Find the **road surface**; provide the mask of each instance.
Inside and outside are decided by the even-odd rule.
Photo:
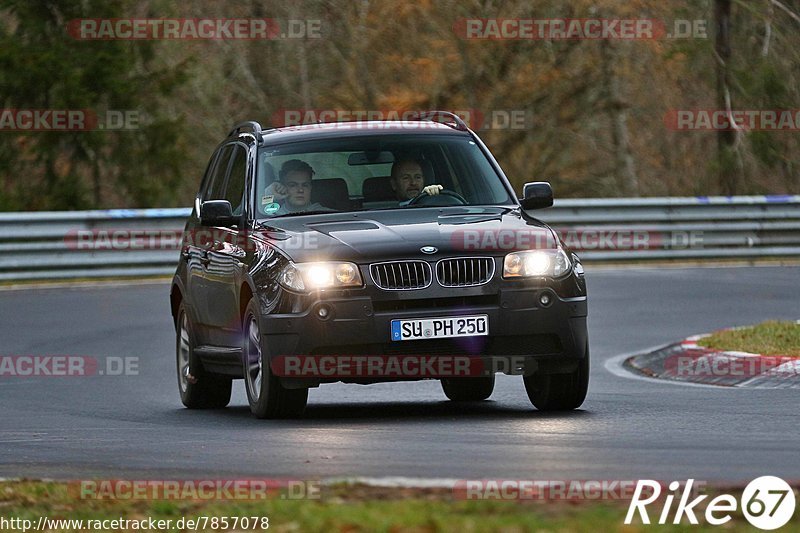
[[[162,478],[284,477],[306,479],[359,476],[465,479],[486,478],[539,479],[694,479],[740,483],[772,473],[788,480],[800,480],[796,444],[800,439],[800,414],[797,390],[734,390],[665,384],[615,375],[604,367],[606,360],[717,328],[753,323],[766,319],[800,319],[800,267],[666,268],[627,268],[622,271],[588,268],[592,362],[590,392],[582,410],[565,414],[542,414],[531,408],[520,377],[500,376],[490,401],[470,406],[447,402],[437,381],[369,385],[330,384],[311,391],[306,418],[293,421],[260,421],[250,417],[241,380],[234,383],[232,406],[222,411],[183,410],[177,394],[173,352],[174,334],[170,320],[167,283],[0,291],[0,355],[64,354],[103,357],[138,357],[138,375],[77,377],[0,377],[0,476],[69,479],[104,477]]]

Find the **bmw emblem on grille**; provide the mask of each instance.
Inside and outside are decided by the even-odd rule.
[[[431,246],[425,246],[420,249],[421,253],[429,254],[433,254],[437,252],[439,250],[435,247]]]

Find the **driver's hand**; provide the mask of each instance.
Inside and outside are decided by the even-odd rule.
[[[274,200],[279,201],[284,200],[288,195],[288,189],[285,185],[281,183],[276,181],[269,185],[265,190],[265,195],[269,195],[274,196]]]
[[[432,196],[438,195],[444,188],[442,185],[431,185],[424,187],[421,193],[422,194],[426,194]]]

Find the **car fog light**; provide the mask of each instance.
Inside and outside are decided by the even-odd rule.
[[[547,307],[551,305],[552,301],[552,297],[550,293],[548,292],[542,292],[539,297],[539,301],[542,307]]]

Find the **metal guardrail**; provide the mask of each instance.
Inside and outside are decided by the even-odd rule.
[[[81,232],[97,232],[119,230],[128,232],[135,230],[154,233],[161,232],[181,233],[191,209],[187,208],[167,209],[115,210],[62,212],[40,212],[0,213],[0,281],[11,280],[62,279],[114,277],[161,276],[173,273],[179,257],[178,246],[165,249],[123,249],[89,249],[81,247],[72,237]]]
[[[775,196],[699,197],[676,197],[609,199],[581,199],[557,201],[552,209],[540,211],[537,216],[561,232],[567,231],[565,241],[570,244],[570,231],[611,232],[617,230],[640,234],[649,238],[650,245],[642,248],[622,249],[595,248],[579,251],[580,258],[591,261],[631,261],[654,260],[752,259],[771,257],[800,257],[800,194]]]
[[[697,260],[717,258],[748,259],[767,257],[800,257],[800,196],[753,196],[746,197],[648,198],[626,199],[575,199],[557,200],[553,208],[537,211],[535,215],[553,226],[569,245],[577,247],[582,259],[589,261],[627,261],[679,259]],[[115,230],[180,234],[190,208],[118,210],[70,212],[0,213],[0,280],[23,280],[167,275],[173,273],[178,257],[177,245],[160,249],[111,246],[107,249],[83,248],[73,238],[80,232],[111,232]],[[625,246],[633,235],[638,246]]]

